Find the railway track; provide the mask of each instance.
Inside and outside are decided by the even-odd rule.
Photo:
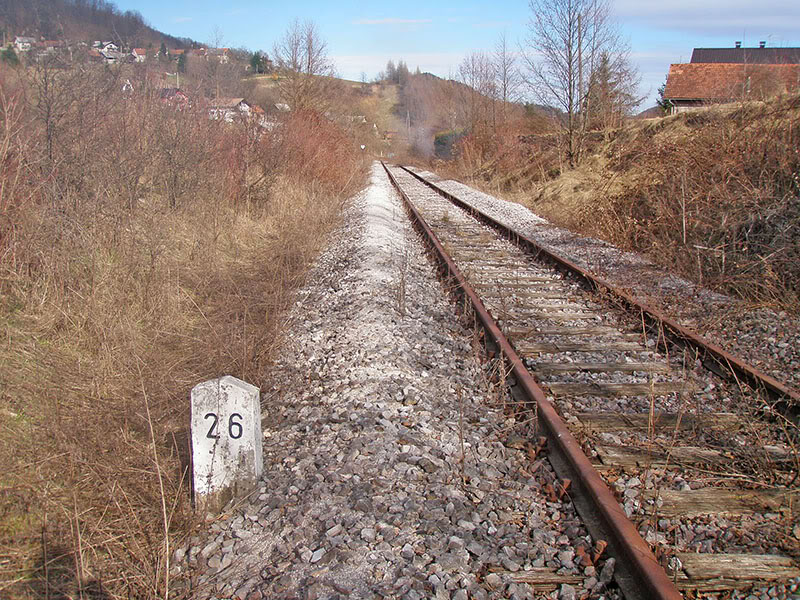
[[[535,410],[541,434],[547,438],[545,451],[596,540],[608,541],[610,553],[617,558],[617,580],[627,598],[672,598],[762,587],[773,597],[786,597],[789,583],[799,577],[798,464],[791,431],[793,413],[774,413],[765,421],[760,410],[767,403],[793,409],[799,400],[796,392],[699,337],[569,262],[506,230],[503,236],[487,224],[488,218],[408,169],[383,167],[405,201],[416,227],[427,237],[446,275],[459,283],[460,293],[485,331],[486,346],[502,360],[502,377],[510,383],[516,410]],[[544,441],[525,440],[531,456],[542,450]]]

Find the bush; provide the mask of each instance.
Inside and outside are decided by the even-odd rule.
[[[179,110],[161,102],[156,90],[144,88],[125,100],[113,71],[61,68],[36,73],[24,84],[0,79],[0,321],[4,338],[0,350],[0,465],[0,553],[5,558],[0,583],[3,597],[99,595],[150,598],[165,595],[170,552],[195,526],[189,501],[188,414],[190,388],[202,381],[228,373],[262,386],[267,380],[269,362],[281,338],[282,314],[337,217],[345,197],[363,183],[365,167],[353,144],[336,126],[315,115],[295,115],[271,133],[244,123],[227,124],[210,121],[200,108]]]

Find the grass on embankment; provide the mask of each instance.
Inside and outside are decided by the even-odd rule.
[[[527,141],[511,138],[499,146],[502,150],[478,161],[455,160],[457,175],[525,205],[557,225],[610,242],[623,249],[640,252],[682,276],[753,303],[766,304],[797,313],[800,306],[800,96],[794,95],[769,101],[720,106],[658,119],[631,122],[622,128],[591,134],[580,166],[569,170],[557,151],[557,135],[543,135]]]
[[[46,91],[26,79],[0,78],[0,342],[0,594],[3,598],[86,597],[154,598],[167,596],[169,555],[195,524],[189,501],[188,414],[190,389],[199,382],[227,373],[261,386],[269,381],[269,365],[282,334],[282,317],[310,264],[339,218],[343,202],[364,183],[365,165],[356,145],[335,125],[314,114],[291,116],[271,134],[238,124],[213,123],[200,111],[180,111],[161,104],[155,90],[143,91],[128,102],[101,90],[108,72],[98,72],[85,82],[83,74],[66,71],[53,74],[57,83],[82,86],[48,125],[35,100]]]

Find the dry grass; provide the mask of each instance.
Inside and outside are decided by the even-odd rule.
[[[189,391],[196,383],[227,373],[261,386],[267,382],[270,362],[282,332],[282,316],[306,270],[338,218],[343,200],[363,183],[364,165],[353,144],[337,127],[312,115],[295,116],[275,133],[257,135],[251,127],[210,122],[201,112],[173,110],[146,91],[126,102],[116,94],[92,95],[94,87],[76,90],[75,102],[64,105],[49,130],[39,110],[41,96],[32,73],[21,79],[0,79],[0,392],[0,594],[3,598],[167,597],[169,552],[195,525],[189,501],[188,428]],[[83,77],[69,70],[53,74],[57,84],[83,84]]]
[[[556,138],[534,135],[519,144],[508,144],[477,161],[478,151],[467,148],[456,164],[458,175],[479,183],[486,189],[507,194],[558,225],[611,242],[623,249],[638,251],[692,280],[755,303],[766,304],[796,312],[800,304],[800,135],[800,96],[788,96],[767,101],[717,107],[654,120],[635,122],[617,130],[594,133],[588,143],[586,157],[578,168],[566,171],[558,156]]]

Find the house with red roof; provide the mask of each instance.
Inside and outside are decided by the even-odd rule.
[[[743,48],[738,41],[734,48],[696,48],[693,52],[691,63],[671,64],[663,97],[671,103],[673,113],[700,108],[711,104],[750,100],[761,100],[778,95],[800,91],[800,48],[767,48],[765,42],[761,42],[758,48]]]

